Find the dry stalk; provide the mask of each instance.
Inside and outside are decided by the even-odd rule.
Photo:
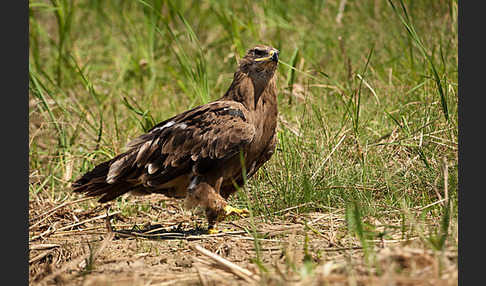
[[[194,265],[195,268],[197,272],[199,280],[200,281],[201,285],[205,286],[209,285],[208,284],[207,280],[202,273],[200,268],[196,265]]]
[[[311,202],[307,202],[295,206],[276,211],[272,213],[273,215],[281,213],[283,213],[296,209],[309,205],[313,205],[315,203]],[[247,218],[242,218],[237,221],[245,221],[250,220],[250,217],[245,217]],[[267,215],[260,215],[258,216],[253,217],[255,218],[262,218],[266,216]],[[238,227],[242,228],[244,228],[240,226],[235,224],[232,222],[233,223],[229,223]],[[322,207],[327,208],[333,209],[335,208],[329,207]]]
[[[42,250],[54,248],[60,247],[60,245],[58,244],[38,244],[29,246],[29,251],[36,250]]]
[[[93,199],[92,197],[85,197],[87,198],[83,198],[73,201],[69,202],[65,202],[59,205],[44,213],[30,220],[33,221],[34,221],[52,213],[59,209],[64,207],[70,205]],[[37,224],[40,222],[36,223]]]
[[[341,0],[339,5],[337,17],[336,15],[336,23],[340,25],[342,20],[343,15],[347,0]]]
[[[114,213],[101,215],[79,222],[69,225],[59,228],[58,231],[61,231],[67,229],[84,224],[88,222],[113,216],[117,214],[121,213],[121,211],[115,211]]]
[[[279,116],[278,118],[280,123],[281,121],[283,125],[296,136],[299,137],[301,137],[301,135],[299,131],[295,127],[291,126],[291,125],[283,116]],[[281,129],[280,127],[279,129]]]
[[[46,251],[45,251],[41,253],[33,258],[29,260],[29,264],[31,264],[40,260],[49,254],[53,252],[53,250],[51,249]]]
[[[447,199],[441,199],[437,201],[422,207],[419,207],[415,210],[420,211],[421,211],[437,204],[442,203],[447,201]]]
[[[449,198],[448,191],[448,166],[447,161],[444,157],[443,160],[443,169],[444,187],[444,198],[446,201],[447,202]]]
[[[311,180],[314,180],[317,175],[318,174],[319,174],[321,170],[332,155],[340,145],[346,137],[346,135],[343,135],[339,141],[334,147],[326,158],[321,164],[311,177]]]
[[[260,279],[248,270],[241,267],[235,264],[216,254],[209,251],[198,244],[192,247],[193,249],[201,254],[206,256],[210,258],[219,265],[224,267],[225,269],[229,269],[232,273],[244,280],[250,283],[254,283],[259,281]]]
[[[47,236],[54,233],[56,231],[55,224],[54,222],[54,225],[50,226],[47,230],[42,233],[38,235],[36,235],[30,238],[29,241],[30,242],[42,237]]]
[[[80,225],[99,219],[105,218],[106,217],[115,215],[121,213],[121,211],[117,211],[110,214],[106,214],[102,215],[92,218],[79,222],[62,227],[58,229],[54,228],[54,226],[51,230],[51,228],[44,232],[29,239],[29,242],[33,241],[41,237],[46,237],[44,236],[50,235],[57,231],[61,231],[64,230]]]

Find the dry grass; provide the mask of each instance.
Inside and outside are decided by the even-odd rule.
[[[164,210],[153,208],[134,217],[126,218],[117,211],[96,207],[87,212],[78,204],[94,202],[80,200],[62,204],[54,204],[48,200],[31,202],[31,236],[29,247],[30,283],[34,285],[51,285],[56,284],[79,285],[320,285],[451,285],[457,285],[457,250],[453,244],[440,252],[424,249],[423,243],[418,236],[403,237],[399,220],[382,221],[376,224],[378,230],[395,226],[396,230],[388,233],[386,237],[369,241],[374,245],[372,261],[368,264],[359,239],[348,237],[344,209],[334,209],[324,212],[298,213],[294,208],[279,213],[280,217],[270,222],[259,216],[255,220],[260,263],[255,264],[256,250],[250,219],[241,219],[223,223],[221,227],[230,231],[212,235],[197,230],[203,220],[182,211],[180,201],[162,199],[154,194],[143,200],[155,206],[165,203]],[[214,260],[215,255],[243,269],[234,270],[226,264]],[[201,253],[201,247],[211,252],[210,257],[205,253]],[[132,203],[137,204],[136,198],[128,198]],[[36,210],[48,210],[38,215]]]

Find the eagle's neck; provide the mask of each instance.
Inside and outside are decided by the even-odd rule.
[[[234,76],[233,82],[230,87],[221,99],[224,100],[230,100],[240,102],[250,111],[255,111],[258,107],[258,101],[261,99],[267,102],[276,102],[276,86],[273,74],[267,78],[249,76],[248,73],[237,71]]]

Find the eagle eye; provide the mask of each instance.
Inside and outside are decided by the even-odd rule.
[[[256,56],[264,56],[266,55],[266,51],[257,49],[255,49],[254,52]]]

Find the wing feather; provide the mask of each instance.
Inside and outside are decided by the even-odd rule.
[[[251,143],[255,135],[255,128],[250,121],[249,113],[241,103],[227,101],[218,101],[197,107],[162,122],[153,127],[149,132],[134,139],[127,145],[129,149],[124,157],[118,159],[111,165],[108,177],[112,183],[118,180],[122,180],[123,175],[129,173],[131,177],[137,177],[149,186],[155,187],[159,184],[167,182],[183,174],[191,172],[193,165],[200,161],[215,161],[227,159],[238,153],[240,149]],[[128,172],[127,164],[136,171]]]

